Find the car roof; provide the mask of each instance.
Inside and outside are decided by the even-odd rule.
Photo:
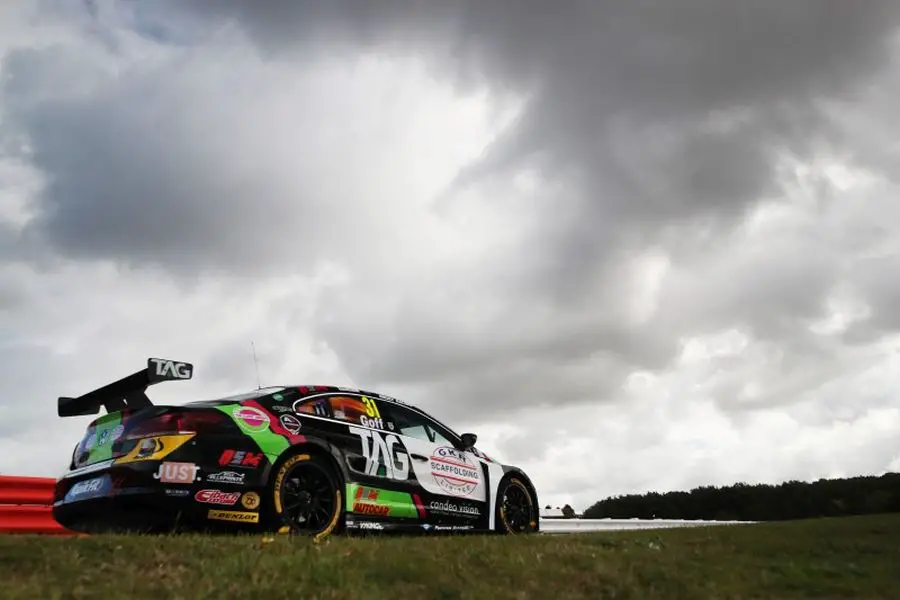
[[[373,397],[386,402],[393,403],[421,414],[422,415],[446,429],[455,436],[459,437],[459,435],[455,430],[444,423],[428,412],[419,407],[385,394],[359,388],[345,386],[323,385],[314,385],[307,384],[303,385],[293,385],[285,386],[281,389],[293,388],[297,389],[301,394],[301,399],[305,397],[323,393],[343,393],[358,394]]]

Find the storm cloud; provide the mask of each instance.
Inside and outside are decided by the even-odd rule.
[[[7,352],[18,354],[14,374],[27,372],[27,364],[54,364],[47,376],[76,376],[52,361],[45,318],[80,308],[81,329],[60,322],[55,334],[87,353],[106,343],[129,348],[118,360],[141,363],[151,342],[196,353],[210,368],[200,383],[218,391],[253,381],[246,348],[253,337],[262,351],[264,377],[307,383],[311,374],[380,389],[482,431],[507,457],[544,470],[551,494],[570,494],[596,456],[635,457],[636,467],[623,474],[604,461],[609,484],[586,486],[580,496],[696,484],[690,463],[724,483],[739,478],[813,477],[848,470],[883,470],[900,459],[900,445],[874,434],[864,459],[831,460],[831,425],[839,419],[862,441],[876,411],[887,422],[899,419],[884,373],[896,373],[899,215],[895,181],[900,4],[883,0],[865,3],[689,0],[614,2],[346,2],[50,2],[5,9],[12,24],[1,51],[0,307]],[[757,440],[769,431],[779,439],[808,439],[807,445],[776,474]],[[173,318],[163,330],[134,315],[129,293],[154,294],[133,304]],[[42,398],[51,391],[10,377],[1,389]],[[576,464],[556,481],[550,471],[566,446]],[[729,458],[749,452],[759,457],[729,471]],[[91,338],[89,323],[104,323],[105,339]],[[665,457],[694,456],[681,471]],[[48,298],[64,281],[75,287]]]

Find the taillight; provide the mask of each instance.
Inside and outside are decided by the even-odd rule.
[[[166,413],[137,423],[127,432],[126,439],[133,439],[161,435],[184,433],[207,433],[215,430],[224,424],[228,419],[223,413],[208,411],[204,412],[176,412]]]

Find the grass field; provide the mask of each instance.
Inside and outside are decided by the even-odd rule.
[[[487,536],[427,538],[334,538],[317,546],[304,539],[217,536],[48,538],[33,536],[0,536],[0,597],[36,599],[67,598],[228,598],[455,599],[534,598],[556,600],[567,598],[825,598],[829,597],[900,598],[900,514],[737,526],[510,538]]]

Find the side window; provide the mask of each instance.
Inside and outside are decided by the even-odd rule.
[[[303,402],[296,407],[296,412],[308,414],[323,417],[330,418],[329,407],[328,399],[323,397]]]
[[[416,412],[395,404],[382,403],[382,409],[389,417],[394,426],[394,431],[402,435],[442,445],[455,446],[449,433],[445,431],[428,418]]]

